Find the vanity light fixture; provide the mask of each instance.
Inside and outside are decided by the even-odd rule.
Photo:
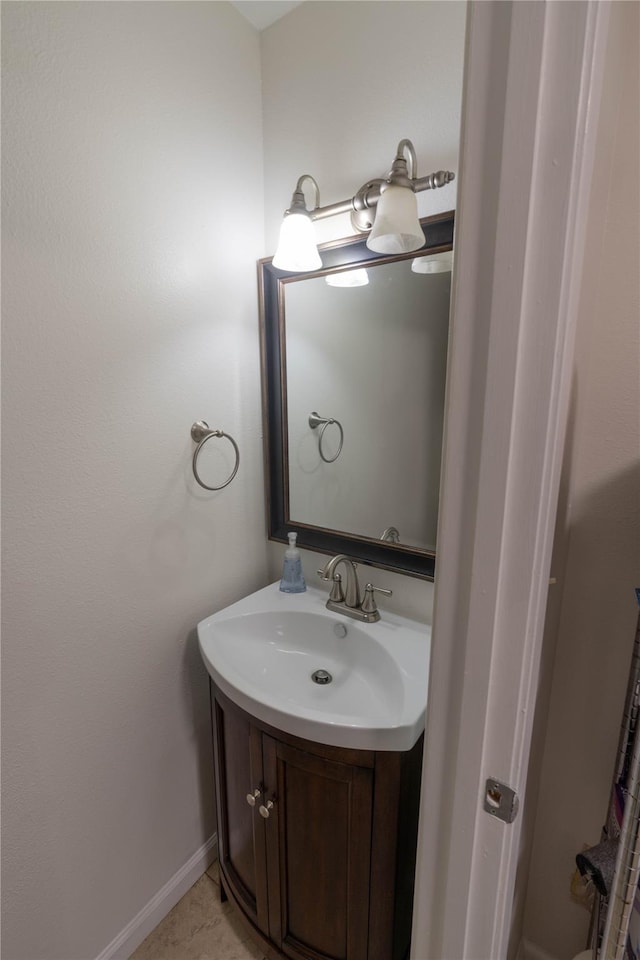
[[[285,214],[281,227],[278,247],[272,262],[279,269],[301,272],[313,271],[322,268],[322,263],[317,248],[311,214],[307,210],[302,185],[307,179],[314,186],[315,194],[316,210],[319,203],[319,186],[311,175],[303,175],[298,180],[292,198],[291,205]]]
[[[347,270],[336,273],[328,274],[325,278],[327,285],[335,287],[359,287],[369,284],[369,277],[366,268],[359,268],[357,269]]]
[[[420,274],[451,273],[453,266],[453,251],[447,251],[442,253],[432,255],[413,259],[411,266],[411,271]]]
[[[293,272],[302,272],[320,269],[322,265],[317,249],[312,222],[340,214],[350,213],[354,230],[363,233],[371,231],[366,243],[368,249],[384,254],[407,253],[424,246],[424,237],[418,218],[416,192],[443,187],[456,177],[451,171],[439,171],[420,178],[416,176],[417,166],[415,150],[410,140],[404,139],[399,142],[391,169],[386,177],[367,181],[352,198],[322,207],[319,204],[319,187],[314,178],[306,174],[299,178],[290,205],[284,216],[277,250],[272,262],[276,268]],[[302,187],[305,181],[311,182],[315,191],[315,205],[311,210],[307,209]]]

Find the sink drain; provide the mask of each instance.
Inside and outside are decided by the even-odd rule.
[[[324,685],[329,683],[333,680],[332,675],[325,670],[321,669],[317,669],[311,676],[311,679],[317,684]]]

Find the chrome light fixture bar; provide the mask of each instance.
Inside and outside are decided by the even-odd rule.
[[[319,188],[314,178],[307,174],[300,177],[292,197],[291,205],[285,213],[277,251],[273,259],[273,266],[296,273],[320,269],[321,264],[311,222],[336,215],[350,213],[353,228],[360,233],[371,231],[366,243],[371,250],[385,254],[404,253],[419,249],[424,243],[424,236],[419,224],[415,194],[423,190],[439,188],[454,180],[455,173],[441,170],[423,177],[416,177],[417,164],[414,146],[410,140],[404,139],[399,142],[391,169],[386,177],[370,180],[363,184],[352,198],[321,207]],[[307,208],[303,190],[304,181],[309,181],[315,190],[315,205],[311,210]]]

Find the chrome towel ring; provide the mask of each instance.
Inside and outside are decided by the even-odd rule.
[[[343,447],[344,434],[342,426],[340,422],[333,418],[323,418],[316,412],[312,412],[309,416],[308,423],[313,430],[322,424],[318,439],[320,456],[325,463],[333,463],[339,456]],[[324,434],[327,426],[335,424],[338,428],[340,433],[340,439],[338,449],[334,457],[329,458],[324,455],[322,444]]]
[[[212,430],[205,421],[196,421],[191,428],[191,437],[197,445],[193,455],[192,464],[193,472],[196,480],[200,486],[207,490],[214,491],[220,490],[229,485],[234,478],[238,470],[240,458],[239,450],[236,442],[232,436],[221,430],[216,429]],[[229,440],[233,447],[235,452],[235,465],[230,475],[226,481],[218,486],[210,486],[204,483],[198,474],[197,465],[197,460],[200,452],[205,443],[213,437],[224,438]]]

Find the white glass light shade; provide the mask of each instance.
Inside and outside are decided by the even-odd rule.
[[[369,249],[384,254],[406,253],[421,248],[425,242],[424,235],[418,219],[416,195],[409,187],[390,185],[382,193],[377,205],[375,221],[366,243]]]
[[[416,258],[412,261],[411,270],[416,273],[423,274],[448,273],[452,271],[453,263],[453,251],[449,251],[438,254]]]
[[[369,284],[369,278],[366,269],[359,268],[328,275],[325,278],[327,284],[334,287],[357,287]]]
[[[280,232],[278,247],[272,262],[276,268],[294,272],[303,272],[315,270],[322,268],[322,262],[318,252],[313,224],[309,217],[302,213],[293,213],[284,217]]]

